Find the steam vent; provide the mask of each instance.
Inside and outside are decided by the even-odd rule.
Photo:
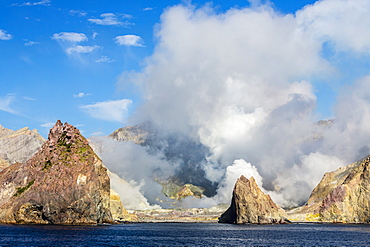
[[[113,221],[109,208],[110,192],[110,181],[105,167],[89,145],[87,140],[80,134],[79,130],[67,123],[63,125],[59,119],[50,131],[48,139],[34,156],[25,163],[17,163],[8,167],[0,172],[0,223],[36,224],[57,224],[80,225],[92,225]]]
[[[235,183],[231,204],[227,211],[223,213],[219,219],[219,223],[244,224],[250,223],[255,224],[278,224],[289,223],[285,211],[275,204],[270,197],[262,192],[256,183],[254,178],[252,176],[249,180],[242,175]]]

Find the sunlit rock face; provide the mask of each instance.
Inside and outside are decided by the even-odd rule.
[[[290,212],[289,213],[291,219],[301,221],[314,221],[331,222],[354,223],[369,223],[370,221],[370,164],[370,156],[367,157],[359,161],[325,174],[319,184],[314,188],[306,205]]]
[[[54,127],[50,130],[48,140],[34,156],[26,162],[13,164],[0,172],[0,222],[5,223],[36,224],[69,224],[74,225],[103,223],[112,221],[110,210],[110,182],[105,166],[88,144],[88,142],[75,127],[66,123],[64,125],[58,120]]]
[[[267,224],[288,223],[287,216],[284,210],[282,209],[273,202],[269,195],[264,194],[257,185],[254,178],[252,176],[249,180],[242,175],[236,182],[233,193],[231,204],[227,211],[223,213],[219,219],[219,223],[244,224],[250,223],[255,224]]]
[[[36,129],[32,130],[26,127],[15,131],[5,128],[0,125],[0,169],[3,169],[8,166],[17,162],[21,163],[25,162],[34,155],[46,140],[40,135]]]
[[[322,180],[319,184],[313,191],[308,204],[317,204],[318,206],[313,213],[319,215],[321,221],[330,222],[359,223],[369,223],[370,221],[370,156],[367,157],[346,167],[338,169],[332,172],[325,174]]]
[[[113,220],[121,222],[124,221],[128,221],[132,222],[133,221],[137,221],[137,216],[133,214],[128,213],[126,209],[124,207],[121,201],[121,199],[118,193],[117,194],[114,190],[110,189],[110,209],[113,219]]]

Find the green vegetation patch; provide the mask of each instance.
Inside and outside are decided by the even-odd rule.
[[[16,194],[15,192],[14,196],[18,196],[20,195],[28,189],[34,184],[35,179],[31,181],[25,186],[23,187],[17,187],[16,190]]]
[[[58,144],[56,144],[60,147],[65,147],[67,152],[71,152],[71,149],[72,143],[67,144],[67,138],[66,133],[63,133],[60,138],[59,137]]]
[[[43,169],[42,167],[42,171],[44,171],[52,167],[52,164],[50,160],[47,160],[45,163]]]

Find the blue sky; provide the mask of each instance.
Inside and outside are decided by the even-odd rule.
[[[102,1],[38,0],[21,1],[8,0],[0,2],[0,124],[7,128],[18,129],[26,126],[38,129],[42,135],[46,136],[49,129],[57,119],[70,123],[80,128],[87,137],[94,135],[108,135],[116,129],[128,124],[127,120],[149,96],[144,96],[139,86],[120,83],[126,75],[142,72],[148,65],[147,58],[154,54],[160,42],[157,34],[158,24],[165,22],[160,16],[174,5],[181,4],[196,9],[202,8],[209,1],[120,1],[116,0]],[[322,41],[321,56],[333,69],[342,72],[332,74],[324,72],[298,75],[296,79],[310,81],[316,94],[318,118],[333,117],[332,107],[341,88],[366,75],[369,67],[369,44],[360,44],[349,45],[352,41],[335,34],[322,34],[322,37],[334,37]],[[257,13],[259,7],[268,5],[271,11],[280,16],[291,14],[316,1],[272,1],[268,3],[259,1],[224,1],[218,0],[212,2],[213,15],[221,15],[232,8],[241,9],[254,9]],[[339,5],[345,1],[337,0]],[[181,32],[181,25],[177,30]]]

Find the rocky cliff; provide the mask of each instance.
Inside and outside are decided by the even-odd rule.
[[[76,128],[66,123],[64,125],[58,120],[54,127],[50,131],[48,140],[34,156],[26,162],[13,164],[0,172],[0,222],[5,223],[38,224],[96,224],[113,221],[110,211],[110,182],[107,171],[102,162],[89,146],[87,141]]]
[[[263,193],[256,183],[254,178],[252,176],[249,180],[242,175],[236,182],[234,187],[232,199],[230,207],[223,213],[219,219],[219,223],[246,224],[246,223],[261,224],[268,224],[285,223],[289,222],[285,211],[275,204],[270,197],[270,196]]]
[[[367,157],[346,167],[342,167],[332,172],[329,172],[324,175],[321,181],[312,192],[307,204],[303,207],[290,212],[291,218],[296,218],[297,220],[331,222],[354,223],[370,223],[370,156]]]
[[[0,125],[0,169],[4,168],[11,164],[13,164],[17,162],[21,163],[25,162],[34,155],[46,140],[40,135],[36,129],[32,130],[26,127],[15,131],[5,128]]]

